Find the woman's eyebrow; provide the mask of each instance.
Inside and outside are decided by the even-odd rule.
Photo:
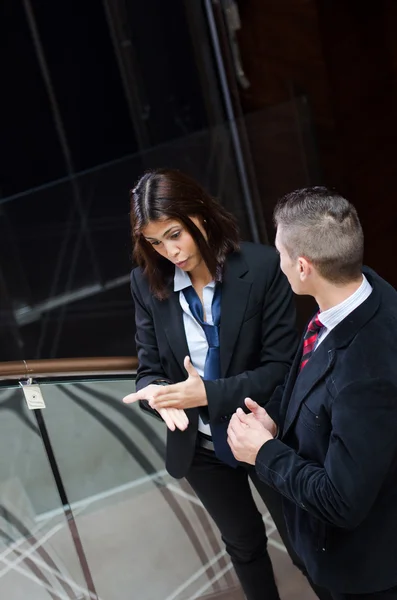
[[[179,225],[174,225],[165,231],[161,237],[165,237],[171,230],[177,227],[179,227]],[[149,236],[145,236],[146,239],[157,239]]]

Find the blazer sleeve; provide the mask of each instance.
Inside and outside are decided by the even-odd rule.
[[[260,355],[260,366],[255,369],[233,376],[216,380],[205,380],[204,384],[206,389],[210,422],[224,422],[229,419],[238,407],[245,408],[244,399],[250,397],[264,407],[269,401],[277,386],[283,383],[292,363],[297,347],[298,337],[296,329],[296,315],[293,294],[287,279],[281,271],[278,256],[274,254],[270,279],[271,283],[266,292],[263,303],[261,330],[262,341]]]
[[[170,383],[172,383],[165,374],[162,369],[152,315],[143,300],[136,278],[135,271],[131,272],[131,291],[135,306],[136,337],[135,337],[138,360],[138,365],[136,381],[136,389],[139,390],[159,380]],[[150,408],[147,401],[143,400],[139,402],[142,409],[160,418],[161,418],[158,412]]]
[[[389,473],[397,452],[397,387],[389,382],[376,379],[353,383],[343,389],[334,400],[332,411],[332,429],[329,448],[323,465],[304,458],[280,440],[274,439],[264,444],[257,455],[256,468],[259,478],[276,489],[294,503],[325,523],[342,528],[352,529],[357,527],[367,516],[379,493]]]
[[[277,425],[280,425],[280,409],[281,403],[283,396],[286,382],[288,378],[288,374],[286,374],[284,379],[284,383],[278,386],[277,387],[271,397],[270,401],[266,405],[266,410],[269,415]]]

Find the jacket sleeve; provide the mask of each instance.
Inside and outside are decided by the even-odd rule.
[[[266,409],[269,415],[278,426],[280,423],[279,417],[280,411],[280,407],[284,392],[286,381],[288,377],[288,374],[286,374],[284,379],[284,383],[277,386],[269,401],[266,405]]]
[[[135,337],[138,360],[138,365],[136,381],[136,387],[137,391],[159,380],[171,382],[164,373],[161,364],[152,316],[150,312],[143,301],[136,279],[134,271],[131,272],[131,291],[135,306],[136,337]],[[142,409],[160,418],[159,413],[150,407],[147,401],[143,400],[140,403]]]
[[[256,470],[261,480],[273,487],[293,502],[327,524],[348,529],[354,529],[365,519],[382,488],[397,454],[397,387],[389,382],[378,380],[352,383],[342,390],[333,402],[332,413],[332,429],[328,451],[323,465],[303,458],[277,438],[262,445],[256,460]]]
[[[261,337],[260,366],[254,370],[246,371],[234,376],[211,381],[204,381],[207,395],[210,421],[214,423],[228,420],[239,406],[244,408],[244,399],[249,396],[263,406],[267,404],[277,386],[283,383],[285,377],[289,370],[296,351],[298,338],[295,326],[295,308],[292,291],[287,280],[280,269],[277,255],[275,253],[272,266],[271,282],[264,297],[263,304],[261,328]]]

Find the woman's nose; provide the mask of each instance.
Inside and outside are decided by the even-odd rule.
[[[178,255],[180,251],[179,247],[175,244],[170,244],[167,248],[167,253],[170,258],[174,258]]]

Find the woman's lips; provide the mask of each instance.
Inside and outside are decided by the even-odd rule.
[[[189,259],[186,259],[186,260],[175,263],[179,268],[181,268],[187,263]]]

